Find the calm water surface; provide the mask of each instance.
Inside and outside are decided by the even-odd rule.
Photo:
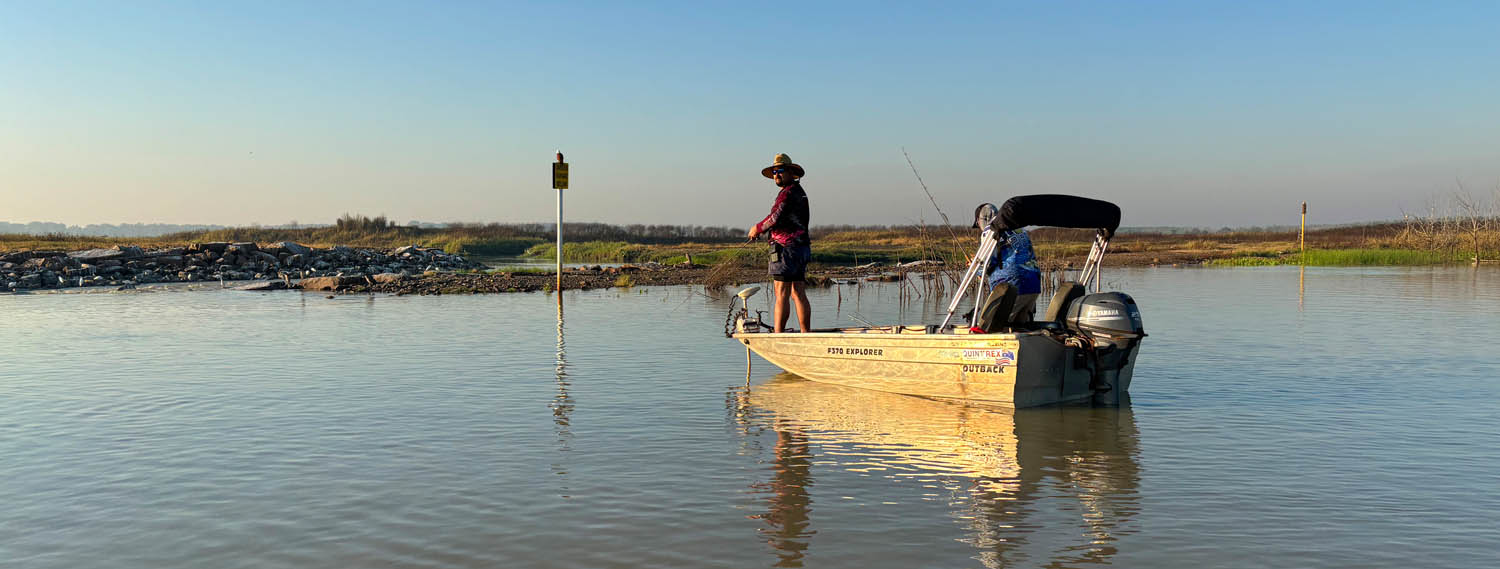
[[[0,566],[9,568],[336,567],[1069,567],[1106,563],[1129,567],[1492,567],[1500,527],[1500,271],[1463,269],[1310,269],[1300,287],[1296,268],[1115,270],[1105,275],[1140,302],[1148,329],[1128,408],[996,410],[816,384],[785,376],[756,359],[747,389],[743,348],[721,337],[726,304],[690,287],[568,292],[561,324],[553,298],[542,294],[410,297],[200,291],[0,296]],[[894,284],[817,290],[813,299],[818,325],[900,319]],[[941,319],[919,300],[904,315],[907,321]]]

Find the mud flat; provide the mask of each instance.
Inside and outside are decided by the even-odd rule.
[[[440,272],[404,277],[392,275],[376,275],[370,278],[305,280],[298,284],[298,288],[346,293],[386,293],[402,295],[463,294],[546,291],[557,287],[557,273],[501,272],[459,273]],[[763,268],[716,269],[702,266],[665,266],[649,263],[644,265],[627,265],[619,267],[565,270],[561,281],[563,290],[581,290],[646,286],[701,284],[726,286],[768,280]],[[862,280],[897,280],[901,268],[889,266],[866,266],[862,267],[836,267],[810,273],[807,282],[812,286],[825,286]],[[907,267],[906,271],[933,274],[936,267]]]
[[[153,285],[227,283],[240,291],[265,291],[296,289],[339,293],[442,294],[470,294],[553,290],[558,282],[555,272],[491,271],[485,265],[437,249],[412,246],[388,249],[338,247],[314,248],[290,242],[268,244],[215,242],[152,250],[129,245],[73,251],[19,251],[0,254],[0,292],[15,293],[96,289],[128,290]],[[767,280],[763,268],[649,263],[604,268],[597,265],[565,270],[560,285],[565,290],[641,286],[700,284],[730,285]],[[922,262],[898,266],[833,267],[809,274],[809,283],[818,287],[858,279],[894,280],[900,272],[935,272],[941,265]]]
[[[67,252],[34,250],[0,253],[0,293],[102,287],[128,290],[144,284],[171,283],[251,282],[234,287],[246,291],[297,289],[340,293],[439,294],[467,294],[540,291],[558,288],[555,272],[495,271],[459,255],[413,245],[391,249],[343,247],[314,248],[294,243],[212,242],[152,250],[126,245]],[[720,286],[767,281],[764,267],[646,263],[605,268],[597,265],[565,270],[560,284],[563,290],[688,284]],[[856,267],[828,266],[810,271],[808,282],[815,287],[859,280],[897,280],[902,272],[934,277],[946,267],[930,260],[896,265],[870,263]],[[1108,266],[1147,266],[1203,263],[1202,255],[1186,251],[1112,254]]]

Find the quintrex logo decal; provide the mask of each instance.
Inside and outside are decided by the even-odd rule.
[[[993,361],[993,364],[967,364],[963,366],[963,372],[984,373],[1003,373],[1006,367],[1015,365],[1016,355],[1013,350],[1003,349],[976,349],[972,350],[963,350],[963,360],[978,360]]]

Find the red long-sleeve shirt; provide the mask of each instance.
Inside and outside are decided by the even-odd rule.
[[[808,231],[809,223],[809,209],[807,195],[798,182],[780,189],[769,214],[755,226],[758,232],[767,234],[769,239],[785,247],[794,246],[811,243]]]

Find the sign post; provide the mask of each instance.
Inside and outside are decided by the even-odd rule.
[[[557,221],[556,226],[557,238],[555,255],[556,263],[557,292],[558,304],[562,303],[562,271],[563,249],[563,190],[568,189],[568,165],[564,160],[563,155],[559,150],[556,155],[556,161],[552,166],[552,186],[557,192]]]
[[[1305,265],[1305,234],[1307,207],[1307,202],[1303,201],[1301,207],[1301,226],[1299,232],[1299,244],[1300,254],[1302,257],[1301,264]]]

